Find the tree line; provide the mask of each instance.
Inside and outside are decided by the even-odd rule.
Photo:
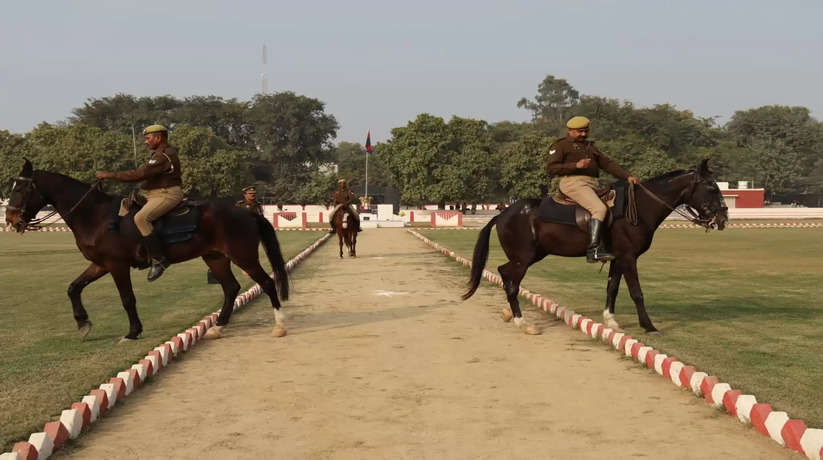
[[[774,105],[738,111],[723,125],[668,104],[637,108],[630,101],[580,94],[568,81],[549,75],[539,84],[534,99],[523,98],[516,104],[533,115],[530,122],[492,122],[455,116],[448,120],[423,112],[404,126],[394,127],[388,141],[376,144],[369,161],[369,187],[395,188],[404,204],[502,201],[543,195],[551,183],[545,168],[549,144],[565,134],[565,121],[576,114],[588,117],[593,121],[591,137],[602,151],[643,180],[672,170],[693,168],[702,158],[709,158],[718,181],[746,180],[766,189],[767,200],[790,196],[809,205],[819,205],[823,196],[823,124],[813,118],[807,108]],[[146,125],[161,123],[171,128],[170,142],[179,148],[186,192],[199,197],[237,196],[243,185],[257,185],[267,203],[327,203],[339,177],[347,178],[355,194],[363,194],[366,150],[359,143],[334,142],[339,125],[320,100],[288,92],[259,95],[248,101],[200,95],[183,99],[168,96],[138,97],[122,94],[88,101],[63,123],[43,123],[23,135],[0,130],[0,196],[5,196],[24,156],[32,160],[37,168],[60,172],[91,183],[95,170],[118,170],[136,167],[148,157],[139,132]],[[126,184],[106,184],[109,191],[124,192]]]

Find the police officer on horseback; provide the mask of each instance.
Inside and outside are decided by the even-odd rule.
[[[134,216],[134,222],[142,238],[142,243],[147,250],[151,261],[151,267],[148,274],[148,281],[153,281],[160,277],[169,264],[167,257],[163,250],[163,245],[151,223],[179,205],[183,198],[180,162],[177,149],[168,144],[168,129],[161,125],[150,125],[143,130],[146,144],[151,151],[151,156],[146,164],[134,170],[114,172],[98,171],[96,175],[97,179],[113,179],[123,182],[141,182],[140,186],[146,199],[146,203]]]
[[[602,153],[587,137],[589,132],[590,120],[581,116],[576,116],[567,121],[568,136],[553,143],[549,149],[548,174],[560,177],[559,186],[561,192],[579,204],[591,213],[588,229],[590,238],[587,253],[587,263],[612,261],[615,257],[606,251],[601,238],[603,225],[608,211],[607,207],[597,195],[596,190],[599,186],[599,170],[602,169],[621,179],[625,179],[634,184],[638,183],[637,179]]]
[[[354,195],[350,190],[345,179],[338,179],[338,188],[334,193],[333,199],[334,207],[330,215],[330,233],[335,233],[334,221],[334,217],[341,207],[346,206],[349,212],[355,219],[357,232],[361,231],[359,220],[359,215],[352,205],[355,199]]]

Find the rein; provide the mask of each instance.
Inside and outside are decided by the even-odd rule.
[[[670,210],[677,213],[694,224],[704,227],[707,231],[711,229],[711,219],[701,218],[697,212],[687,205],[685,207],[686,212],[682,211],[678,208],[673,207],[641,183],[636,184],[649,195],[652,199],[661,204]],[[638,222],[638,217],[636,205],[635,188],[635,184],[629,183],[628,196],[628,203],[627,218],[633,226],[637,226]]]
[[[40,218],[33,219],[26,224],[26,229],[31,230],[36,230],[42,227],[42,223],[57,214],[59,212],[55,207],[55,210]],[[70,209],[67,213],[63,216],[64,220],[74,212],[77,208],[85,199],[100,183],[102,179],[97,179],[90,187],[87,191]],[[21,177],[17,177],[16,180],[22,180],[30,183],[33,189],[37,188],[32,178]],[[19,208],[9,206],[8,208],[16,210]],[[25,212],[25,204],[20,211]]]

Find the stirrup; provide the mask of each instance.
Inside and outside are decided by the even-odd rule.
[[[147,276],[147,281],[151,282],[159,278],[163,273],[167,266],[161,262],[155,259],[152,259],[151,266]]]
[[[615,259],[614,255],[596,247],[596,248],[587,250],[587,262],[590,263],[603,262],[603,263],[611,261]]]

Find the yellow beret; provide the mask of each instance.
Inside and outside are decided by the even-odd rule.
[[[143,135],[145,135],[153,133],[166,133],[168,132],[167,128],[161,125],[157,124],[153,125],[151,125],[147,127],[143,130]]]
[[[244,188],[241,190],[245,193],[252,192],[256,193],[256,190],[254,186],[248,186]]]
[[[347,181],[344,179],[340,179],[339,178],[338,183],[344,183]]]
[[[570,129],[579,129],[589,127],[591,121],[587,118],[582,116],[576,116],[567,121],[566,127]]]

